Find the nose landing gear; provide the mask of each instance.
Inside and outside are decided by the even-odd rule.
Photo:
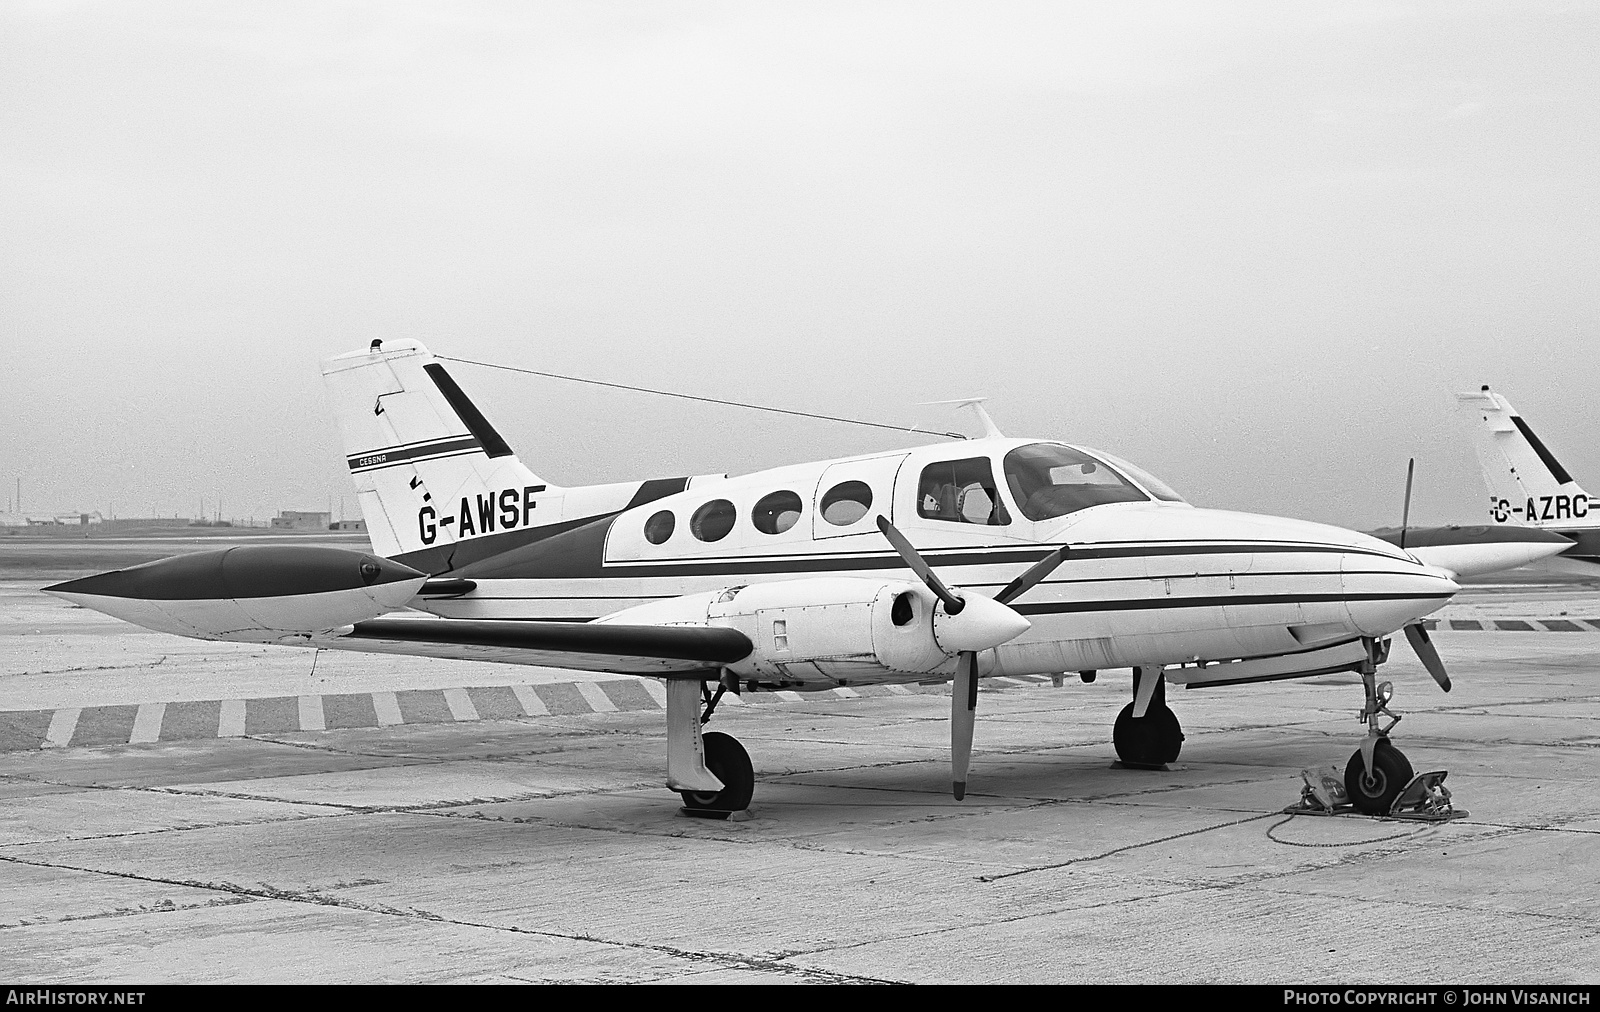
[[[1345,771],[1345,785],[1351,803],[1365,815],[1387,815],[1399,794],[1410,784],[1414,774],[1411,764],[1389,738],[1389,733],[1402,717],[1387,708],[1393,694],[1393,683],[1385,682],[1379,685],[1376,680],[1377,666],[1388,659],[1389,642],[1369,638],[1365,642],[1369,654],[1360,671],[1365,692],[1365,703],[1358,716],[1360,722],[1367,725],[1368,731],[1359,748],[1351,757]],[[1380,717],[1391,718],[1380,727]]]
[[[1434,822],[1466,817],[1467,812],[1453,807],[1450,791],[1443,786],[1447,773],[1439,770],[1416,775],[1409,761],[1393,744],[1388,734],[1402,717],[1387,708],[1393,694],[1392,683],[1376,683],[1376,667],[1387,659],[1389,642],[1366,639],[1367,658],[1359,669],[1367,698],[1357,718],[1368,727],[1368,733],[1345,767],[1341,783],[1337,766],[1321,770],[1301,770],[1305,783],[1299,803],[1283,810],[1288,815],[1333,815],[1354,812],[1371,816]],[[1390,720],[1380,725],[1380,716]]]

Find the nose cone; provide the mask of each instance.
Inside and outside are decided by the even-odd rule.
[[[1460,589],[1449,571],[1423,564],[1394,545],[1371,536],[1333,526],[1285,518],[1217,510],[1153,510],[1143,530],[1145,538],[1192,542],[1251,553],[1252,559],[1239,580],[1240,587],[1258,587],[1287,604],[1286,625],[1341,625],[1360,635],[1385,636],[1442,607]],[[1273,615],[1264,604],[1253,613],[1260,616]],[[1242,599],[1235,608],[1251,604]]]
[[[1460,588],[1449,571],[1415,562],[1363,552],[1350,552],[1341,557],[1341,575],[1346,605],[1352,624],[1364,634],[1374,636],[1387,635],[1441,608]]]
[[[963,592],[965,604],[959,613],[949,616],[941,606],[934,613],[934,637],[941,649],[950,652],[986,650],[1007,642],[1031,628],[1031,623],[1013,609],[992,599],[970,592]]]

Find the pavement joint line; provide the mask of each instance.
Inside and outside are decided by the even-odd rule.
[[[335,907],[380,915],[415,919],[469,928],[581,942],[630,950],[650,951],[695,963],[778,971],[787,976],[796,976],[832,982],[895,982],[886,978],[868,977],[788,964],[781,961],[735,954],[681,949],[673,946],[604,938],[586,934],[561,932],[490,923],[445,916],[420,908],[361,902],[316,891],[285,890],[265,885],[251,887],[233,883],[175,879],[97,868],[28,860],[0,854],[0,860],[36,867],[75,871],[155,884],[208,890],[240,897]]]
[[[252,899],[245,897],[219,897],[213,896],[203,902],[188,904],[171,904],[169,900],[162,904],[145,905],[129,908],[119,908],[86,914],[68,915],[56,918],[23,920],[8,924],[0,921],[0,929],[48,926],[113,918],[184,912],[250,903]]]
[[[73,844],[213,829],[276,825],[353,815],[370,814],[362,811],[340,809],[323,814],[302,813],[280,817],[245,820],[234,820],[192,824],[165,826],[157,828],[63,838],[54,840],[21,840],[0,844],[0,860],[26,864],[39,864],[2,853],[7,848],[34,847],[69,843]],[[312,802],[293,802],[297,804],[317,805]],[[39,866],[56,867],[47,863]]]
[[[1142,903],[1148,900],[1208,891],[1212,886],[1173,883],[1167,888],[1131,896],[1122,896],[1098,902],[1052,906],[1047,909],[956,924],[946,924],[918,931],[905,932],[889,938],[868,939],[840,944],[800,950],[783,950],[784,958],[850,949],[868,945],[901,942],[960,931],[978,931],[1037,918],[1052,917],[1065,912],[1078,913],[1133,903]]]
[[[1410,907],[1434,910],[1441,910],[1482,915],[1491,912],[1495,917],[1516,916],[1575,925],[1594,926],[1594,918],[1578,914],[1560,914],[1527,909],[1505,910],[1489,907],[1427,900],[1400,895],[1386,897],[1385,904],[1393,903]],[[1290,873],[1268,872],[1259,880],[1242,880],[1232,883],[1217,883],[1214,887],[1222,890],[1233,889],[1251,889],[1277,896],[1287,896],[1299,899],[1317,901],[1325,899],[1327,894],[1315,891],[1286,889],[1269,884]]]

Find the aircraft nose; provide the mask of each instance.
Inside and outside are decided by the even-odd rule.
[[[1346,606],[1353,625],[1364,634],[1374,636],[1386,635],[1438,610],[1461,589],[1448,571],[1390,555],[1361,552],[1347,552],[1341,558],[1341,576]]]

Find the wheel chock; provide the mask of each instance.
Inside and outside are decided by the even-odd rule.
[[[1451,800],[1451,792],[1442,785],[1447,776],[1447,771],[1434,771],[1416,775],[1395,800],[1389,813],[1390,818],[1426,821],[1444,821],[1467,816],[1469,812],[1455,809]]]
[[[1467,816],[1468,812],[1453,807],[1449,790],[1443,786],[1447,771],[1434,771],[1414,776],[1397,797],[1387,815],[1378,817],[1416,821],[1446,821]],[[1320,770],[1302,769],[1303,786],[1299,802],[1282,810],[1284,814],[1301,815],[1362,815],[1350,802],[1341,770],[1331,766]]]
[[[1302,769],[1303,782],[1300,802],[1283,810],[1287,814],[1303,814],[1330,815],[1353,811],[1343,779],[1343,774],[1334,765],[1318,770]]]

